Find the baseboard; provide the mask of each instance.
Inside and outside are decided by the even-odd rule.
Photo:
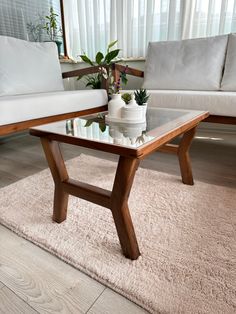
[[[220,133],[220,132],[227,133],[232,133],[236,134],[236,125],[227,124],[211,123],[205,122],[201,122],[203,123],[200,123],[198,128],[201,130],[205,130]]]
[[[26,131],[16,132],[18,133],[13,133],[6,135],[4,135],[0,136],[0,144],[2,144],[11,140],[15,140],[14,139],[23,137],[29,135],[29,134],[28,130],[24,130]]]

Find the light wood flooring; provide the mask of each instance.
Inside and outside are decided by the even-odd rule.
[[[123,314],[139,314],[148,312],[94,280],[29,242],[19,237],[4,227],[0,225],[0,313],[9,314],[20,313],[58,313]],[[191,153],[194,178],[199,181],[236,188],[236,127],[234,132],[228,132],[209,130],[199,130],[192,146]],[[47,167],[41,147],[38,139],[30,136],[26,132],[14,137],[0,138],[0,188],[36,173]],[[146,167],[156,170],[179,175],[178,163],[175,156],[159,153],[155,153],[142,163],[141,167]],[[63,145],[65,159],[70,159],[82,153],[86,153],[112,159],[112,155],[100,153],[85,149]]]

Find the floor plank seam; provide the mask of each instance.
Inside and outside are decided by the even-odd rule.
[[[14,291],[9,287],[6,285],[5,285],[1,288],[5,288],[4,287],[8,289],[15,295],[16,295],[16,297],[20,299],[22,301],[29,307],[34,311],[39,314],[41,313],[37,311],[33,306],[28,303],[27,302],[27,301],[23,299]]]
[[[85,313],[86,314],[87,314],[97,301],[107,288],[105,286],[104,289],[102,291],[94,301],[89,308]]]

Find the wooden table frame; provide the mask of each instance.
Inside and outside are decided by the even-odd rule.
[[[126,257],[134,260],[138,258],[140,254],[139,248],[130,214],[128,204],[128,200],[135,174],[141,160],[151,153],[157,150],[177,154],[179,161],[182,179],[183,184],[193,185],[193,179],[189,155],[189,149],[197,127],[198,123],[209,114],[205,112],[177,129],[170,132],[160,139],[151,141],[141,146],[140,149],[132,149],[108,144],[98,143],[91,141],[52,133],[48,133],[37,129],[31,129],[30,134],[41,137],[41,141],[50,170],[55,184],[53,216],[53,221],[60,223],[66,219],[67,215],[68,197],[72,195],[102,206],[111,210],[119,239],[123,253]],[[107,190],[69,178],[60,148],[59,142],[68,143],[118,154],[119,159],[113,186],[112,191]],[[168,142],[182,133],[182,138],[179,145],[168,144]]]

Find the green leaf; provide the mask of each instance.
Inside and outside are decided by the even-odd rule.
[[[79,55],[84,62],[90,64],[92,66],[94,66],[93,62],[85,55]]]
[[[122,83],[126,85],[128,81],[126,74],[127,73],[122,72],[120,75]]]
[[[104,54],[103,56],[102,52],[98,52],[96,55],[96,63],[100,65],[103,58],[104,58]]]
[[[82,76],[78,76],[77,79],[78,81],[83,78],[83,74]]]
[[[100,132],[104,132],[106,129],[106,124],[103,122],[99,122],[99,129],[102,131]]]
[[[91,86],[93,90],[94,89],[101,89],[101,83],[100,76],[96,75],[95,76],[93,75],[88,75],[86,78],[87,82],[86,87]]]
[[[111,41],[113,42],[109,43],[107,50],[108,53],[111,47],[112,48],[118,41],[119,40],[114,40],[116,41]]]
[[[111,76],[110,79],[110,84],[113,84],[114,82],[114,76]]]
[[[129,80],[125,77],[122,77],[121,80],[124,85],[126,85],[128,81]]]
[[[105,60],[104,60],[107,64],[111,64],[109,63],[119,54],[120,50],[121,49],[115,49],[117,50],[113,50],[106,54],[108,55],[105,56]]]
[[[127,105],[132,98],[132,94],[130,93],[123,93],[125,94],[121,94],[123,95],[121,96],[123,100],[124,100]]]
[[[95,121],[91,120],[87,120],[86,125],[85,123],[84,127],[88,127]]]

